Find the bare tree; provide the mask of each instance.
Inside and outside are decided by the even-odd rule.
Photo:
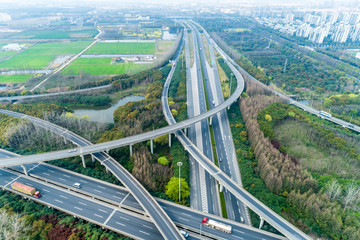
[[[335,179],[326,185],[326,191],[328,195],[331,200],[335,200],[339,198],[341,193],[341,187],[339,183],[338,183],[336,179]]]

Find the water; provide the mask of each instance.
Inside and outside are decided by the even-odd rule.
[[[0,75],[8,75],[25,74],[39,74],[43,73],[47,74],[51,72],[53,70],[49,70],[43,69],[45,70],[16,70],[4,71],[0,71]]]
[[[132,95],[134,96],[131,96],[125,97],[121,99],[115,104],[111,105],[111,107],[105,108],[104,107],[80,108],[74,110],[74,114],[78,117],[81,117],[86,115],[89,116],[89,117],[91,121],[107,123],[114,123],[113,118],[113,114],[116,109],[121,106],[124,105],[129,102],[133,102],[143,100],[146,98],[142,96]]]

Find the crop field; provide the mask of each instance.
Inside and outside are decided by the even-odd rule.
[[[18,75],[0,75],[0,83],[20,83],[24,82],[33,77],[33,75],[31,74],[22,74]]]
[[[133,74],[149,69],[154,65],[150,64],[141,64],[127,63],[115,64],[111,65],[111,58],[78,58],[68,67],[61,73],[64,75],[81,75],[85,74],[94,75],[104,75],[127,74]]]
[[[155,42],[100,42],[91,47],[87,52],[86,50],[86,54],[155,54]]]
[[[61,39],[82,38],[91,38],[97,35],[98,34],[98,30],[94,29],[84,29],[82,30],[66,30],[60,31],[56,30],[44,31],[26,31],[15,34],[9,37],[9,38],[16,39]]]
[[[79,41],[77,42],[69,42],[47,43],[43,43],[37,44],[9,59],[1,63],[0,64],[0,69],[16,70],[31,69],[43,69],[47,67],[58,55],[64,55],[77,54],[92,42],[88,41]]]
[[[174,41],[167,41],[163,40],[161,41],[157,41],[157,46],[158,44],[157,51],[158,49],[157,53],[159,54],[163,54],[167,53],[171,49],[174,44]]]

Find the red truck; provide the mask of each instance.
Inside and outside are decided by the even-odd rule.
[[[207,217],[203,217],[202,222],[203,225],[209,227],[219,230],[220,230],[227,233],[231,233],[232,231],[232,226],[224,224],[225,223],[218,222],[214,220],[208,219]]]
[[[34,188],[18,182],[13,182],[11,185],[12,189],[13,189],[26,194],[32,196],[36,197],[34,198],[39,198],[41,197],[41,193]]]

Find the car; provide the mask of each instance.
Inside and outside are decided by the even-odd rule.
[[[215,101],[213,99],[212,104],[215,105]]]
[[[354,125],[350,124],[348,124],[348,127],[353,128],[354,128]]]
[[[80,189],[82,186],[80,183],[77,182],[73,184],[73,187]]]
[[[184,230],[180,230],[180,233],[186,238],[190,235]]]
[[[76,149],[70,149],[68,152],[70,153],[75,152],[78,150]]]

